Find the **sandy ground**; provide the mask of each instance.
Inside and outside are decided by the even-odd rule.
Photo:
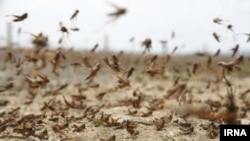
[[[51,53],[46,61],[47,65],[43,68],[34,70],[36,63],[25,61],[17,68],[18,55],[21,61],[25,59],[25,53],[40,60],[40,56],[33,56],[29,53],[12,50],[0,50],[2,55],[0,76],[1,80],[0,94],[1,98],[0,103],[0,140],[67,140],[110,141],[178,141],[219,140],[219,125],[228,123],[241,124],[250,124],[249,101],[250,97],[246,91],[249,89],[250,77],[246,71],[243,77],[238,70],[234,73],[227,76],[232,84],[233,103],[230,104],[229,94],[228,90],[231,88],[223,82],[214,83],[216,73],[219,68],[214,61],[214,71],[207,71],[204,67],[198,70],[196,74],[187,75],[182,61],[171,60],[169,64],[163,64],[167,67],[162,73],[151,76],[143,71],[147,63],[142,58],[139,63],[129,57],[129,55],[120,56],[120,65],[126,70],[132,67],[136,68],[133,73],[128,79],[131,85],[123,88],[117,88],[118,80],[117,74],[102,61],[106,55],[111,61],[112,54],[99,53],[87,55],[92,58],[91,62],[92,66],[97,62],[101,62],[101,68],[93,79],[89,81],[84,79],[90,74],[90,70],[85,67],[75,69],[71,64],[78,60],[86,54],[68,52],[64,51],[66,59],[60,59],[65,68],[58,70],[59,76],[52,73],[52,66],[50,62],[55,57],[55,52]],[[36,88],[31,88],[31,83],[27,82],[27,77],[35,79],[38,74],[42,74],[48,77],[49,82],[42,84],[39,83]],[[12,53],[15,59],[6,59],[8,51]],[[171,68],[178,65],[180,72],[174,72]],[[18,75],[15,73],[22,68],[22,72]],[[175,78],[179,78],[178,82],[174,85]],[[197,59],[191,59],[196,63]],[[229,109],[230,105],[234,110]],[[160,60],[158,64],[162,64]]]

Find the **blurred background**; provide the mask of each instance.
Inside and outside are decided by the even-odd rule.
[[[203,52],[214,53],[217,49],[221,49],[223,53],[230,53],[232,48],[237,44],[241,45],[239,51],[242,55],[250,52],[249,43],[246,42],[248,37],[242,33],[250,33],[250,1],[248,0],[189,0],[102,0],[70,0],[0,0],[0,46],[7,46],[11,44],[15,47],[32,47],[32,36],[26,32],[37,34],[41,32],[49,38],[49,48],[56,48],[61,47],[79,49],[91,49],[95,44],[99,44],[99,50],[103,49],[115,51],[121,51],[139,52],[143,51],[141,44],[145,38],[152,38],[152,52],[156,53],[165,52],[170,52],[175,46],[179,47],[176,53],[184,54],[196,52]],[[76,27],[80,29],[79,31],[73,31],[69,30],[69,37],[59,45],[58,41],[62,35],[59,24],[61,22],[66,28]],[[111,17],[107,15],[117,10],[110,3],[127,9],[126,13],[115,20],[111,20]],[[20,15],[26,12],[28,13],[28,18],[20,22],[12,22],[12,17],[5,15]],[[80,10],[75,20],[73,22],[69,19],[76,9]],[[225,24],[214,24],[213,19],[217,17],[222,18]],[[212,35],[214,31],[220,36],[221,42],[217,42]],[[166,48],[162,50],[162,45],[159,41],[167,41]],[[227,29],[226,24],[231,24],[233,31]]]

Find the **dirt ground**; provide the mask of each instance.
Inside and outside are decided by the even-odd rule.
[[[207,65],[208,54],[201,56],[176,56],[158,55],[156,59],[152,59],[154,55],[131,54],[80,51],[76,52],[68,50],[54,51],[41,50],[41,51],[18,49],[1,49],[0,53],[1,57],[0,74],[1,81],[0,88],[0,140],[48,140],[55,141],[59,140],[94,141],[193,141],[219,140],[219,124],[250,124],[249,102],[250,66],[249,59],[245,57],[240,70],[234,69],[229,73],[225,72],[225,78],[220,77],[220,71],[222,67],[216,64],[220,61],[229,61],[235,59],[230,57],[212,57],[212,63]],[[91,71],[93,76],[86,80]],[[109,65],[104,60],[105,56],[109,61]]]

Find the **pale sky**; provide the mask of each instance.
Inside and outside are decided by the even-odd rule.
[[[237,36],[236,40],[233,40],[232,34],[225,26],[214,24],[212,19],[219,17],[226,20],[225,22],[232,24],[236,33],[250,33],[250,0],[0,0],[0,26],[2,27],[0,31],[0,45],[6,44],[5,38],[6,34],[6,23],[11,21],[12,17],[7,17],[4,15],[13,14],[19,15],[28,12],[28,19],[19,23],[13,23],[13,40],[24,46],[32,46],[31,41],[31,36],[23,33],[18,38],[17,34],[17,30],[20,26],[23,32],[31,32],[36,34],[42,32],[49,37],[50,45],[54,47],[59,47],[58,41],[61,35],[59,31],[59,21],[62,21],[65,26],[70,28],[71,24],[69,19],[76,8],[80,11],[77,18],[77,25],[80,29],[79,33],[70,31],[70,41],[65,41],[63,45],[76,48],[91,48],[98,42],[101,49],[103,46],[104,35],[109,35],[109,45],[116,51],[124,50],[143,51],[139,44],[146,38],[151,38],[153,42],[152,52],[157,52],[161,51],[161,45],[158,40],[167,40],[170,51],[176,46],[181,47],[177,52],[182,53],[194,51],[206,51],[215,52],[219,47],[224,51],[229,51],[235,44],[239,43],[242,51],[250,51],[250,46],[246,42],[247,37],[243,35]],[[106,15],[115,9],[106,3],[111,2],[123,7],[126,7],[128,11],[126,15],[121,17],[116,21],[105,26],[101,29],[105,23],[110,18]],[[211,34],[215,32],[222,36],[222,43],[217,43]],[[128,39],[135,36],[135,45],[131,44]],[[176,34],[176,38],[172,41],[171,34],[173,30]]]

